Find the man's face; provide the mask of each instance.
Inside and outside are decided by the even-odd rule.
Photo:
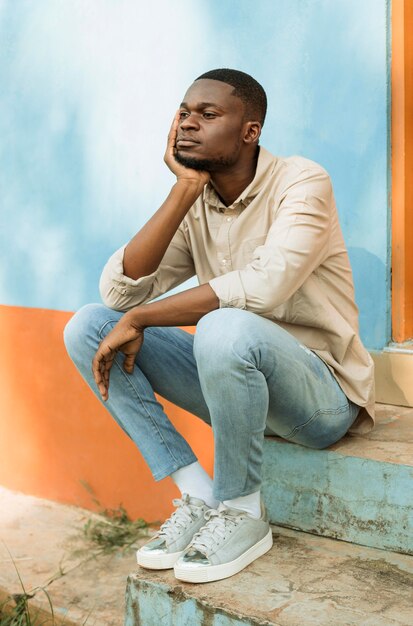
[[[177,136],[175,157],[177,161],[186,166],[194,169],[212,171],[221,171],[235,164],[238,160],[242,144],[244,120],[244,105],[240,98],[232,95],[233,87],[225,83],[209,79],[201,79],[194,82],[188,90],[180,107],[180,119]]]

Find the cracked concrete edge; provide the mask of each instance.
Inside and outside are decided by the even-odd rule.
[[[205,597],[196,597],[179,585],[173,585],[140,579],[138,589],[133,574],[128,577],[126,590],[127,598],[125,626],[135,626],[146,623],[145,617],[140,613],[145,610],[145,604],[153,606],[156,600],[158,616],[155,616],[161,620],[167,615],[176,617],[176,608],[187,603],[192,604],[198,618],[202,620],[202,626],[214,626],[222,623],[223,618],[226,626],[280,626],[279,622],[271,621],[254,616],[248,616],[235,610],[224,602],[211,601]],[[158,614],[162,601],[164,605],[162,615]],[[165,594],[159,599],[160,586]]]

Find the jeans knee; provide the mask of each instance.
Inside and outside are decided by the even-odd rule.
[[[73,316],[66,325],[64,329],[63,336],[66,350],[74,361],[76,356],[84,350],[88,343],[88,338],[98,334],[99,326],[97,322],[103,309],[107,308],[99,304],[87,304],[78,311]]]
[[[206,315],[198,322],[194,339],[194,354],[198,365],[202,367],[203,364],[225,368],[230,366],[233,361],[238,359],[240,354],[248,350],[248,346],[245,340],[245,324],[249,322],[248,316],[253,315],[242,310],[230,308],[214,310]]]

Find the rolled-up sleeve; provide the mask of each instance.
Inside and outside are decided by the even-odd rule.
[[[220,307],[234,307],[248,310],[263,315],[270,313],[278,306],[287,301],[300,287],[314,270],[321,264],[328,254],[330,235],[331,208],[333,200],[331,183],[328,174],[321,169],[303,171],[300,177],[284,190],[275,213],[274,219],[264,243],[255,249],[252,259],[243,269],[232,271],[212,279],[208,282],[220,300]]]
[[[123,274],[123,261],[126,244],[117,250],[109,259],[102,272],[99,285],[101,297],[105,305],[115,310],[126,311],[136,306],[144,304],[166,293],[195,274],[194,264],[185,236],[183,224],[181,225],[171,242],[157,270],[151,274],[135,280]]]

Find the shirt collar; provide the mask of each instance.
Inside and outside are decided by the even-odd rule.
[[[210,182],[204,187],[203,196],[204,203],[212,207],[225,209],[234,208],[242,204],[246,206],[250,203],[252,199],[257,196],[264,184],[268,180],[268,176],[273,169],[277,159],[269,152],[264,148],[260,146],[256,171],[254,178],[248,186],[244,189],[236,200],[228,208],[223,204]]]

